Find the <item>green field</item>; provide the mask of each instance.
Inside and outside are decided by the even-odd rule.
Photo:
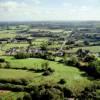
[[[36,73],[28,71],[23,70],[19,70],[9,69],[10,70],[2,69],[0,71],[0,79],[5,78],[11,78],[15,79],[22,78],[30,79],[33,81],[29,84],[32,85],[48,83],[55,84],[62,78],[66,80],[66,84],[65,85],[71,89],[74,93],[76,93],[84,89],[84,87],[90,84],[92,82],[86,77],[85,77],[81,75],[86,73],[79,71],[79,69],[69,66],[66,66],[62,64],[60,64],[57,62],[50,61],[49,63],[51,68],[55,70],[55,71],[52,75],[48,76],[43,76],[42,73]],[[17,60],[12,57],[3,57],[7,60],[5,61],[9,61],[11,66],[11,67],[15,68],[13,67],[18,67],[22,68],[20,67],[35,68],[41,68],[41,64],[46,60],[34,58],[30,59],[25,59]]]
[[[0,38],[12,38],[16,36],[16,34],[12,33],[5,33],[0,31]]]
[[[23,92],[17,92],[5,91],[0,91],[0,100],[17,100],[19,98],[23,98],[23,95],[27,93]]]
[[[88,69],[91,72],[91,68],[89,65],[90,62],[83,60],[86,59],[89,55],[85,57],[81,61],[81,57],[77,54],[76,53],[78,49],[82,49],[91,51],[93,53],[89,53],[95,55],[100,52],[100,46],[95,46],[99,44],[100,41],[94,41],[89,43],[94,46],[93,46],[89,46],[84,43],[85,40],[81,35],[85,36],[79,32],[79,35],[76,31],[77,34],[72,34],[72,36],[69,34],[74,33],[74,27],[72,30],[72,27],[67,30],[67,26],[65,26],[65,30],[63,27],[58,29],[54,28],[53,30],[52,26],[49,30],[49,26],[36,27],[33,25],[27,25],[21,24],[23,25],[18,25],[1,28],[0,33],[0,40],[1,38],[0,47],[0,100],[23,100],[23,96],[29,92],[30,91],[31,96],[32,96],[31,92],[36,92],[33,88],[32,86],[43,86],[43,92],[44,90],[45,84],[54,88],[53,86],[57,86],[57,88],[63,88],[63,87],[70,90],[73,94],[76,97],[80,95],[81,95],[81,93],[86,87],[91,86],[94,81],[99,81],[94,78],[89,76],[90,75],[87,71],[87,70],[79,70],[83,68],[82,67],[86,68],[90,68],[90,70]],[[7,56],[5,52],[15,47],[20,47],[19,54],[22,56],[20,53],[22,53],[25,55],[26,52],[28,53],[27,57],[22,57],[22,59],[14,58],[14,55]],[[62,46],[65,38],[68,39],[69,43],[66,43],[61,50],[58,51]],[[26,50],[27,48],[30,50],[35,49],[33,48],[37,49],[38,53],[33,52],[31,53]],[[9,43],[5,41],[6,42],[2,41],[2,38],[10,38]],[[41,53],[39,55],[39,50],[43,52],[43,50],[47,52],[45,55]],[[15,40],[15,36],[16,37],[19,37],[19,40],[16,39],[17,40],[13,42],[10,40]],[[37,35],[38,33],[36,32],[40,32],[38,36],[31,36],[35,34],[35,31]],[[37,58],[28,58],[34,56],[35,57],[36,53],[37,54]],[[45,64],[47,61],[49,64],[47,67]],[[63,79],[64,83],[64,84],[59,82]],[[17,50],[15,50],[15,54],[17,55]],[[100,57],[99,56],[96,60],[99,59],[100,61]],[[31,88],[33,90],[26,91]],[[98,88],[98,93],[99,95],[100,91]],[[47,75],[44,75],[45,72],[47,72]],[[63,53],[63,55],[58,54],[60,53]],[[91,33],[87,35],[91,35],[93,33]],[[22,37],[26,37],[23,40]],[[75,40],[75,43],[70,43],[70,42],[74,42]],[[18,90],[20,90],[16,91],[16,86]],[[44,37],[45,32],[46,36]],[[67,53],[68,50],[69,56]],[[68,64],[68,63],[72,63],[73,64]],[[48,68],[46,70],[45,66],[46,67]],[[53,70],[55,71],[53,73],[52,69]],[[43,48],[42,46],[44,46],[44,50]],[[56,27],[59,26],[58,24]],[[21,88],[23,88],[24,89],[19,89]],[[54,36],[58,35],[57,36],[57,37]],[[44,59],[41,58],[45,57],[44,58]],[[51,58],[55,57],[54,58],[54,59]],[[62,91],[63,90],[59,91],[62,92]],[[70,41],[69,40],[73,39]],[[98,43],[98,44],[94,44],[97,43]],[[58,53],[57,55],[56,52]],[[23,59],[26,58],[28,59]],[[48,59],[50,60],[46,60],[47,59]],[[50,59],[49,58],[50,55]]]
[[[22,78],[31,79],[34,77],[35,77],[35,73],[30,72],[22,70],[18,70],[8,69],[0,69],[0,79],[16,79],[14,80],[19,79],[24,79]],[[6,73],[6,74],[5,75],[5,73]]]
[[[26,43],[11,43],[3,45],[2,49],[5,50],[9,50],[10,48],[17,47],[26,47],[30,44]],[[2,46],[1,44],[0,46]]]
[[[95,53],[96,52],[100,52],[100,46],[90,46],[86,47],[80,47],[74,48],[71,50],[69,51],[74,52],[75,52],[79,49],[90,50],[90,51]]]

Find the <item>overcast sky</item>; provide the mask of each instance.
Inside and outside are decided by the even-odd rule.
[[[0,0],[0,21],[43,21],[58,20],[62,21],[77,20],[100,20],[100,0]]]

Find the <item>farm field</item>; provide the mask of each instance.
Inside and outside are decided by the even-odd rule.
[[[23,96],[27,93],[21,92],[14,92],[8,91],[4,90],[6,91],[0,91],[0,99],[3,100],[15,100],[19,98],[23,98]]]
[[[58,62],[51,62],[53,61],[49,62],[50,66],[49,64],[50,68],[51,68],[55,70],[54,74],[51,75],[46,77],[41,75],[43,74],[41,73],[36,73],[23,70],[6,69],[0,69],[0,79],[8,79],[6,78],[13,79],[24,78],[32,80],[33,81],[29,84],[32,85],[48,83],[55,84],[62,78],[66,80],[66,84],[65,85],[72,89],[74,92],[75,93],[79,92],[80,91],[86,86],[87,86],[92,82],[86,77],[85,77],[81,75],[86,73],[80,71],[76,68],[70,66],[66,66],[62,64],[56,63]],[[11,67],[16,67],[23,68],[21,67],[32,68],[41,68],[41,66],[42,62],[46,61],[42,59],[35,59],[37,58],[30,59],[18,60],[14,59],[11,57],[3,57],[7,60],[6,61],[10,62]]]
[[[94,100],[99,100],[100,80],[99,76],[100,74],[100,47],[99,45],[100,41],[99,34],[98,30],[96,30],[97,27],[91,25],[94,25],[94,23],[90,25],[90,22],[89,24],[77,23],[56,23],[42,23],[38,22],[40,23],[16,23],[12,25],[8,24],[7,26],[3,26],[1,23],[0,34],[0,100],[66,100],[70,100],[70,98],[73,100],[77,98],[77,100],[83,100],[83,98],[85,98],[84,100],[90,100],[90,98],[97,98]],[[93,27],[96,29],[92,30]],[[49,98],[50,99],[45,99],[45,98]],[[88,26],[89,28],[86,27]]]
[[[9,48],[18,47],[26,47],[30,44],[26,43],[20,43],[22,44],[18,43],[11,43],[3,45],[2,49],[5,51],[11,49]]]
[[[14,38],[16,35],[16,33],[8,33],[0,32],[0,38]]]
[[[90,50],[92,52],[97,53],[95,52],[100,52],[100,46],[89,46],[85,47],[80,47],[74,48],[71,50],[69,51],[74,52],[75,52],[79,49]]]

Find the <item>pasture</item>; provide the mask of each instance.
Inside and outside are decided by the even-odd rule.
[[[86,46],[84,47],[79,47],[71,49],[70,52],[75,52],[79,49],[89,50],[94,53],[99,52],[100,52],[100,46]]]
[[[4,78],[8,79],[6,78],[13,79],[24,78],[32,80],[29,85],[35,85],[39,84],[38,85],[47,83],[52,84],[56,84],[61,79],[65,79],[66,81],[65,87],[66,86],[71,89],[74,93],[76,93],[84,89],[84,87],[90,84],[91,82],[88,78],[84,76],[85,72],[82,72],[78,69],[74,67],[68,66],[62,65],[64,64],[60,64],[57,62],[49,61],[49,67],[55,70],[56,71],[52,74],[48,76],[43,76],[42,73],[37,73],[25,70],[21,70],[9,69],[0,69],[0,79],[6,79]],[[41,64],[46,61],[48,60],[39,59],[37,58],[27,59],[23,59],[17,60],[12,57],[5,57],[7,56],[3,57],[10,63],[11,67],[15,68],[18,67],[20,68],[25,67],[28,69],[31,68],[41,68]]]

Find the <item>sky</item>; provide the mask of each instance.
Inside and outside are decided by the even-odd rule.
[[[0,21],[65,21],[82,20],[100,20],[100,0],[0,0]]]

